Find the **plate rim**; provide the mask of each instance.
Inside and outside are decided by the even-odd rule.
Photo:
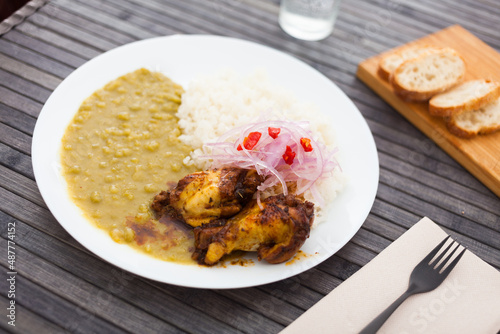
[[[161,282],[181,286],[196,288],[206,288],[225,289],[251,287],[274,282],[297,275],[314,267],[332,256],[341,248],[346,245],[359,230],[367,218],[375,200],[379,182],[379,161],[375,141],[367,122],[353,102],[335,83],[320,72],[299,59],[282,51],[254,42],[231,37],[212,35],[172,35],[155,37],[126,44],[105,52],[86,62],[76,69],[64,79],[52,93],[44,105],[37,120],[33,134],[31,153],[32,153],[32,164],[36,182],[42,196],[49,209],[63,229],[87,249],[100,258],[113,265],[145,278],[151,279]],[[261,48],[282,57],[286,57],[297,64],[312,72],[336,90],[336,94],[341,94],[346,101],[357,114],[357,116],[365,127],[364,131],[370,151],[374,170],[370,172],[376,176],[369,187],[367,196],[371,200],[358,215],[362,218],[360,223],[351,232],[339,248],[310,265],[305,265],[289,274],[277,275],[274,279],[262,281],[257,280],[253,283],[238,284],[237,282],[230,284],[195,284],[172,281],[151,274],[147,275],[123,262],[95,252],[81,236],[77,234],[58,219],[59,214],[52,201],[46,188],[40,186],[43,175],[39,168],[40,154],[39,148],[40,144],[40,130],[49,114],[46,110],[46,105],[50,107],[57,95],[58,89],[87,68],[90,63],[94,63],[111,56],[121,50],[139,46],[143,43],[153,43],[157,41],[185,39],[194,41],[198,39],[210,39],[235,43],[241,43],[256,48]],[[175,262],[176,266],[185,266]],[[141,256],[150,257],[142,253]],[[206,267],[199,268],[206,271]],[[342,192],[337,196],[342,196]]]

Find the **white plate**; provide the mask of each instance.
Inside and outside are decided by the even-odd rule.
[[[103,259],[119,267],[141,276],[167,283],[189,287],[222,289],[254,286],[276,281],[290,277],[313,267],[331,256],[350,240],[362,225],[372,206],[378,185],[379,167],[375,143],[365,120],[350,99],[329,79],[299,60],[276,50],[247,41],[217,36],[177,35],[150,39],[129,44],[107,52],[91,60],[76,70],[61,83],[46,102],[37,121],[33,137],[32,154],[34,173],[41,193],[47,205],[57,220],[78,242]],[[128,246],[115,243],[108,234],[95,227],[83,217],[80,210],[69,198],[64,180],[61,175],[60,152],[61,140],[67,126],[83,100],[111,80],[142,67],[161,72],[186,87],[190,80],[200,75],[212,73],[218,69],[232,68],[241,73],[249,73],[258,68],[263,68],[268,72],[270,80],[294,93],[299,100],[317,104],[321,111],[332,115],[334,121],[331,125],[336,133],[339,148],[343,151],[342,169],[348,180],[347,185],[328,208],[328,221],[314,229],[302,249],[305,253],[314,255],[289,264],[270,265],[264,262],[259,262],[252,266],[203,267],[194,265],[183,265],[157,260],[134,250]]]

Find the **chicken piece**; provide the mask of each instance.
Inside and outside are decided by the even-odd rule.
[[[310,202],[301,200],[293,195],[278,195],[267,198],[262,203],[263,209],[261,210],[255,200],[237,215],[227,220],[222,219],[194,229],[196,251],[193,254],[193,258],[201,264],[214,265],[225,255],[230,253],[234,250],[257,251],[259,260],[263,259],[272,264],[282,263],[293,257],[309,236],[310,228],[314,218],[314,204]]]
[[[230,217],[238,213],[252,198],[262,180],[255,170],[228,167],[224,168],[190,174],[180,180],[175,188],[167,192],[164,191],[157,195],[153,201],[152,208],[160,215],[166,211],[190,225],[194,227],[209,223],[211,220]]]

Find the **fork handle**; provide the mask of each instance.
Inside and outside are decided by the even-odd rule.
[[[359,334],[367,334],[376,333],[380,328],[386,321],[390,316],[401,304],[404,301],[410,296],[416,293],[415,288],[411,287],[405,292],[386,309],[363,329]]]

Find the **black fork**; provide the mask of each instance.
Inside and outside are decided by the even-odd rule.
[[[408,289],[384,311],[362,330],[360,334],[376,333],[389,317],[401,304],[405,300],[412,295],[432,291],[440,285],[457,264],[464,253],[466,249],[464,248],[448,266],[443,270],[444,266],[448,263],[460,245],[457,241],[452,241],[440,255],[431,261],[450,237],[448,236],[438,245],[415,267],[410,276]],[[438,265],[437,265],[444,255],[449,251],[453,244],[457,245],[446,258]]]

